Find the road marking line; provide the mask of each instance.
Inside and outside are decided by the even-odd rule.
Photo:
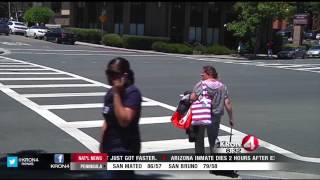
[[[26,63],[25,64],[27,65],[14,65],[16,64],[10,65],[0,65],[0,67],[31,67],[33,66]]]
[[[181,56],[173,56],[176,57],[187,59],[190,59],[198,61],[216,62],[218,62],[230,64],[240,64],[241,66],[241,63],[237,63],[237,61],[228,60],[210,59],[200,59],[191,57]],[[298,70],[294,68],[279,68],[276,66],[286,65],[288,64],[283,64],[275,63],[269,64],[261,62],[252,62],[245,65],[251,65],[259,67],[266,67],[282,69],[293,70]],[[316,71],[305,69],[301,69],[297,71],[313,72],[316,73],[320,73],[320,71]],[[303,64],[306,65],[320,65],[320,64]]]
[[[41,105],[42,108],[47,109],[74,109],[91,108],[101,108],[103,107],[103,103],[87,103],[85,104],[71,104],[55,105]],[[142,106],[156,106],[159,104],[152,102],[142,102]]]
[[[49,71],[46,69],[0,69],[0,71]]]
[[[55,105],[41,105],[39,106],[45,109],[51,110],[64,109],[74,109],[91,108],[103,108],[103,103],[89,103],[85,104],[71,104]]]
[[[320,67],[311,67],[309,68],[300,68],[296,70],[313,70],[320,69]]]
[[[0,72],[0,74],[60,74],[62,73],[56,72]]]
[[[0,83],[0,90],[20,103],[24,105],[40,115],[47,120],[77,140],[92,152],[99,152],[97,147],[100,143],[98,141],[82,131],[76,128],[66,127],[65,124],[68,123],[55,114],[47,110],[40,108],[39,105],[24,97]]]
[[[99,142],[90,136],[86,134],[82,131],[76,128],[64,128],[65,123],[59,123],[59,121],[63,120],[53,113],[49,114],[43,114],[43,112],[48,113],[50,111],[46,110],[46,111],[41,108],[33,108],[36,104],[28,99],[21,96],[7,86],[0,83],[0,90],[12,97],[18,101],[31,109],[41,115],[59,128],[63,130],[69,134],[93,152],[99,152],[98,148],[99,146]],[[261,146],[266,148],[277,153],[279,153],[287,157],[301,161],[310,162],[320,163],[320,158],[315,158],[302,156],[274,145],[260,139],[261,143]],[[110,86],[97,81],[82,77],[78,75],[73,74],[47,67],[39,65],[36,66],[41,67],[47,68],[54,71],[59,72],[75,77],[102,87],[110,88]],[[160,151],[153,146],[148,149],[148,143],[151,144],[150,142],[142,142],[142,152],[158,152]],[[171,146],[165,143],[167,140],[159,141],[158,140],[158,144],[152,143],[155,145],[161,150],[161,148],[167,147],[167,149],[176,145],[174,144]],[[172,106],[153,100],[151,101],[156,102],[160,106],[175,111],[176,108]],[[227,132],[230,132],[230,128],[221,124],[220,125],[220,129]],[[0,57],[18,62],[24,62],[22,61],[2,56]],[[243,133],[234,129],[233,128],[233,133],[243,134],[247,135]],[[187,146],[187,138],[184,141],[184,146]],[[148,100],[149,98],[142,97],[144,100]],[[32,63],[28,63],[28,64],[36,65]],[[158,145],[161,143],[162,146]]]
[[[27,98],[33,98],[50,97],[69,97],[86,96],[103,96],[107,93],[105,92],[95,92],[91,93],[59,93],[43,94],[23,94],[21,95]]]
[[[37,53],[21,52],[16,52],[16,54],[30,54],[47,55],[62,55],[67,56],[65,55],[78,56],[92,56],[90,55],[97,56],[112,56],[121,54],[119,55],[124,56],[131,56],[129,57],[134,56],[167,56],[165,55],[160,55],[162,54],[157,55],[153,54],[144,54],[146,55],[132,54],[130,55],[118,53],[117,54],[113,53],[107,54],[108,53],[98,54],[77,54],[67,53],[69,54],[63,53]]]
[[[109,51],[111,50],[107,51],[109,50],[104,51],[100,51],[84,50],[60,50],[44,49],[9,49],[7,50],[14,51],[42,51],[57,52],[98,52],[103,53],[108,52],[113,53],[120,52],[119,50]],[[136,53],[134,52],[120,51],[122,52],[120,53]]]
[[[95,84],[48,84],[44,85],[4,85],[10,88],[47,88],[64,87],[99,87],[99,85]]]
[[[63,80],[77,80],[76,78],[72,77],[61,78],[57,77],[58,78],[0,78],[0,81],[26,81],[31,80],[33,81],[36,80],[34,81],[39,80],[60,80],[58,81]]]
[[[296,68],[300,67],[307,66],[305,67],[312,66],[312,65],[301,64],[297,65],[285,65],[284,63],[284,66],[277,66],[277,68],[294,68],[298,67]]]
[[[88,121],[78,121],[68,122],[67,125],[68,127],[77,128],[94,128],[101,127],[104,121],[105,120],[92,120]],[[171,122],[171,116],[163,116],[161,117],[144,117],[140,118],[139,123],[140,125],[151,124],[169,123]]]
[[[22,63],[10,62],[1,62],[0,60],[0,65],[19,65],[24,64],[26,63]]]

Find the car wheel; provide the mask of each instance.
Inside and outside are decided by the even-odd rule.
[[[34,34],[34,38],[37,39],[38,38],[35,32]]]
[[[292,59],[296,59],[296,55],[294,53],[292,56]]]
[[[4,35],[9,36],[9,33],[7,33]]]
[[[9,33],[12,34],[12,30],[10,29],[9,28]]]
[[[45,35],[43,38],[44,41],[48,41],[47,37]]]
[[[61,44],[61,40],[59,40],[58,36],[56,39],[55,37],[55,42],[59,44]]]

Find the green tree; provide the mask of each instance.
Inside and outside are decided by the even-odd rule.
[[[272,21],[276,19],[285,19],[293,15],[294,11],[295,11],[295,7],[285,2],[237,2],[234,6],[235,11],[239,14],[238,19],[232,22],[227,24],[227,30],[232,31],[236,37],[248,39],[251,39],[252,45],[255,45],[254,52],[256,54],[260,46],[260,39],[262,29],[267,28],[271,31],[272,25]]]
[[[25,13],[23,17],[25,21],[32,23],[48,23],[49,21],[55,14],[50,8],[44,7],[33,7],[29,9],[25,12]]]

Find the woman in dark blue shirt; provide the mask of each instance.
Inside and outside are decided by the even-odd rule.
[[[139,129],[139,120],[141,113],[141,107],[142,97],[140,91],[134,84],[134,73],[130,68],[130,64],[126,59],[118,57],[111,60],[108,64],[106,74],[109,83],[112,87],[106,94],[104,100],[103,116],[105,120],[102,129],[102,138],[100,146],[100,152],[115,154],[119,153],[132,154],[136,154],[140,153],[141,145],[141,141]],[[117,178],[135,178],[134,171],[113,171],[107,173],[107,177],[112,179]]]
[[[130,64],[126,59],[118,57],[111,60],[107,67],[106,73],[109,83],[113,87],[107,92],[104,101],[103,115],[105,119],[103,126],[103,134],[100,149],[101,152],[110,153],[140,153],[141,145],[140,133],[138,125],[141,112],[141,105],[142,99],[140,91],[134,84],[134,73],[130,68]]]

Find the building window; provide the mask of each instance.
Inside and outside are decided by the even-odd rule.
[[[201,29],[203,22],[202,24],[203,16],[202,8],[201,4],[195,3],[193,4],[191,4],[190,15],[190,19],[189,36],[189,41],[192,42],[201,42],[201,38],[202,34],[201,32],[202,28]]]
[[[114,32],[118,34],[123,34],[123,23],[115,23],[114,26]]]
[[[208,9],[208,27],[212,28],[219,27],[220,23],[220,16],[221,18],[220,12],[217,5],[210,5]]]
[[[114,27],[114,32],[118,34],[123,34],[123,3],[119,2],[121,3],[116,2],[118,3],[114,3],[114,24],[115,22]]]
[[[144,35],[144,24],[140,24],[130,23],[130,34],[133,35]]]
[[[145,19],[145,3],[133,3],[131,4],[130,15],[130,34],[135,35],[144,35]]]
[[[219,39],[219,28],[208,28],[207,31],[207,44],[209,45],[218,43]]]
[[[202,34],[201,35],[202,31],[201,33],[202,28],[200,27],[189,27],[189,42],[201,42],[201,38]]]
[[[61,2],[52,2],[51,6],[52,10],[56,13],[60,13],[61,9],[62,5],[61,7]]]

